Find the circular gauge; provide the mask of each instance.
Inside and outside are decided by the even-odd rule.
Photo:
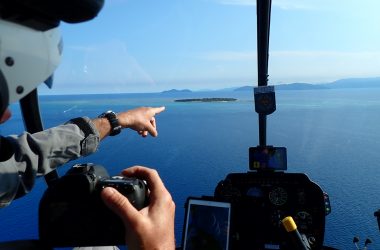
[[[297,225],[301,230],[305,231],[309,228],[311,227],[313,222],[312,217],[308,212],[304,211],[299,211],[295,216],[295,218],[294,218]]]
[[[284,205],[286,202],[288,197],[287,193],[285,189],[281,187],[277,187],[270,191],[269,195],[269,199],[271,203],[275,205],[280,206]]]

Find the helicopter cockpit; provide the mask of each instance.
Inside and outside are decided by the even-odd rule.
[[[216,174],[218,181],[210,184],[213,188],[213,193],[202,193],[197,190],[197,184],[187,190],[195,191],[178,194],[181,201],[185,200],[184,204],[176,204],[182,209],[176,227],[181,229],[177,231],[177,249],[190,250],[214,249],[233,250],[242,249],[265,250],[324,250],[333,250],[337,248],[326,246],[327,222],[327,217],[332,211],[329,194],[304,171],[293,170],[288,161],[287,145],[269,145],[267,138],[267,121],[277,109],[276,97],[276,86],[268,84],[268,72],[270,31],[272,0],[257,0],[254,4],[256,8],[257,20],[257,86],[250,86],[254,109],[258,115],[258,145],[246,148],[248,163],[246,171],[241,166],[236,172],[233,166]],[[84,189],[99,181],[92,178],[97,175],[110,176],[104,166],[112,162],[103,157],[91,159],[104,161],[99,165],[91,163],[76,162],[62,177],[55,171],[45,177],[48,186],[40,197],[38,225],[38,240],[31,242],[27,249],[50,249],[54,248],[96,245],[103,246],[124,244],[124,229],[117,217],[113,214],[97,199],[81,199],[97,191]],[[43,129],[38,95],[35,91],[21,100],[20,105],[26,129],[30,132],[36,132]],[[175,108],[171,94],[177,94],[184,98],[191,98],[191,93],[174,91],[162,93],[158,96],[151,93],[145,96],[131,94],[132,100],[151,99],[153,104],[159,103],[158,98],[163,99]],[[126,196],[137,201],[142,208],[148,201],[143,198],[146,193],[144,182],[128,183]],[[73,111],[81,114],[80,99],[76,100],[68,106],[62,106],[62,115]],[[176,158],[166,157],[152,157],[152,161],[159,159],[164,165]],[[43,101],[55,102],[59,106],[61,97],[44,97]],[[195,99],[180,99],[198,104],[199,100],[205,100],[203,92]],[[110,100],[97,95],[92,101],[98,101],[108,105]],[[173,155],[181,155],[178,148],[172,147],[166,151]],[[207,166],[213,155],[199,161]],[[106,185],[120,185],[118,180],[111,179]],[[152,162],[142,156],[136,159],[148,164]],[[187,119],[182,110],[174,114],[181,118]],[[113,100],[117,109],[123,105],[117,102],[119,95]],[[0,250],[9,247],[9,243],[0,244]],[[27,245],[10,242],[21,249]],[[200,137],[206,137],[207,133],[199,129]],[[358,238],[354,237],[353,242],[358,250]],[[191,146],[198,147],[203,141],[199,140]],[[129,59],[136,68],[140,70],[135,61]],[[368,238],[364,250],[372,242]],[[187,142],[183,140],[181,144],[174,144],[179,147]],[[167,153],[157,150],[157,155]],[[82,212],[91,210],[84,217]],[[135,31],[138,37],[143,31]],[[380,210],[374,214],[380,218]],[[226,1],[222,4],[229,4],[234,1]],[[177,101],[176,105],[187,105]],[[178,140],[174,137],[166,142]],[[112,156],[120,156],[120,151]],[[174,125],[181,128],[182,123]],[[91,106],[88,110],[95,113]],[[132,107],[137,104],[127,103]],[[189,174],[190,170],[183,171]],[[207,115],[201,114],[203,118]]]
[[[287,169],[287,161],[286,148],[280,147],[266,146],[266,118],[276,110],[276,103],[274,87],[268,86],[268,59],[271,1],[257,1],[258,61],[258,87],[254,88],[255,109],[259,116],[259,130],[260,146],[249,148],[249,173],[230,173],[217,186],[213,197],[204,198],[224,202],[230,205],[230,216],[218,224],[228,225],[228,233],[224,242],[224,249],[323,249],[325,225],[325,216],[331,212],[331,208],[328,195],[315,183],[310,180],[306,174],[300,173],[284,173]],[[207,212],[199,213],[191,198],[188,202],[183,241],[184,249],[206,249],[211,240],[221,239],[216,237],[209,239],[204,236],[205,231],[212,235],[212,230],[205,227],[196,216],[204,217]],[[290,218],[296,229],[287,229],[285,218]],[[208,216],[213,217],[213,211]],[[204,223],[209,223],[204,218]]]

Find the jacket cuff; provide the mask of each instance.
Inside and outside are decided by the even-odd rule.
[[[86,117],[79,117],[77,118],[72,119],[66,123],[70,124],[74,124],[78,126],[82,132],[84,136],[84,139],[80,142],[81,146],[81,150],[80,154],[83,156],[86,156],[96,151],[99,144],[100,138],[99,132],[98,131],[93,123],[90,118]]]

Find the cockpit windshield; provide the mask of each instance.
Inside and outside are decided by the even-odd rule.
[[[60,24],[64,43],[62,62],[56,71],[52,90],[42,86],[38,89],[41,114],[45,128],[53,127],[79,116],[96,117],[107,109],[117,112],[142,106],[165,106],[166,110],[156,116],[158,138],[142,138],[133,131],[124,130],[120,135],[104,140],[96,153],[67,164],[58,171],[61,176],[75,163],[92,162],[105,166],[111,174],[116,175],[124,168],[135,165],[143,165],[157,169],[176,204],[176,232],[177,246],[181,244],[185,212],[184,205],[188,196],[213,196],[216,185],[230,173],[249,171],[249,148],[259,145],[258,115],[255,111],[253,88],[257,86],[257,67],[256,0],[135,1],[123,0],[105,1],[105,7],[93,21],[77,24]],[[380,249],[379,231],[373,213],[379,209],[380,147],[380,31],[376,24],[380,23],[380,3],[371,0],[341,2],[337,0],[324,1],[273,0],[270,27],[268,75],[268,85],[275,86],[276,100],[276,111],[267,117],[267,144],[287,148],[287,173],[304,173],[330,195],[331,213],[326,218],[324,244],[341,249],[351,249],[353,236],[372,239],[371,249]],[[31,194],[0,210],[0,241],[38,237],[38,203],[46,187],[44,179],[39,178]],[[11,106],[13,118],[0,127],[1,135],[21,133],[24,129],[18,103]],[[299,213],[298,224],[305,227],[314,219],[306,213]]]

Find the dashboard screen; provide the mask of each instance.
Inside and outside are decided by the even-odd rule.
[[[231,206],[230,203],[203,200],[190,198],[187,204],[186,214],[184,227],[183,248],[185,250],[197,250],[201,249],[216,250],[228,250],[230,225],[230,210]]]
[[[250,170],[258,170],[262,169],[277,170],[287,170],[287,156],[285,147],[250,147],[249,150],[249,156]]]

